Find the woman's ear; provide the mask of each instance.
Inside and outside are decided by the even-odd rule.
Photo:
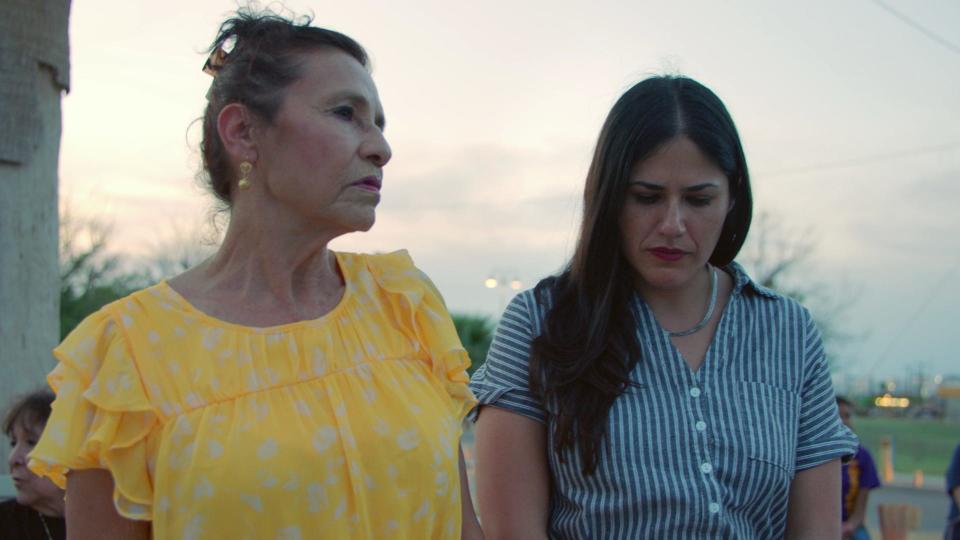
[[[245,106],[238,103],[232,103],[225,106],[220,112],[217,119],[217,129],[226,152],[237,161],[246,161],[257,162],[257,146],[253,135],[254,131],[254,114]]]

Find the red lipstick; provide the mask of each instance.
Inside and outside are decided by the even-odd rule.
[[[681,259],[686,253],[685,251],[677,249],[662,247],[658,247],[647,250],[656,257],[667,262],[674,262]]]

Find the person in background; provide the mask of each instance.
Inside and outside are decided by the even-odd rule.
[[[797,302],[756,284],[734,260],[746,237],[752,216],[750,181],[739,135],[724,104],[709,88],[687,77],[659,76],[637,83],[616,102],[604,123],[586,179],[580,237],[567,268],[514,298],[502,316],[486,361],[470,383],[481,404],[476,411],[476,473],[480,514],[487,538],[559,539],[716,538],[840,538],[840,458],[856,451],[856,439],[840,422],[819,332],[810,313]]]
[[[947,519],[947,524],[944,535],[944,540],[960,540],[960,444],[955,449],[946,474],[946,488],[947,494],[950,500],[949,505],[949,511]]]
[[[66,487],[66,518],[72,540],[101,539],[456,539],[481,537],[469,495],[460,444],[463,418],[475,402],[466,384],[469,361],[439,292],[404,251],[374,255],[332,251],[328,243],[343,235],[372,228],[392,151],[384,136],[385,115],[364,49],[348,36],[268,12],[243,9],[222,24],[204,69],[212,77],[202,124],[201,153],[212,191],[229,210],[229,225],[215,255],[184,273],[114,302],[84,320],[54,351],[59,363],[47,379],[57,394],[50,420],[31,457],[30,468]]]
[[[63,540],[66,536],[64,513],[64,492],[49,479],[37,476],[27,468],[27,457],[38,441],[51,413],[51,404],[56,396],[48,390],[44,389],[32,392],[19,398],[8,408],[3,423],[3,429],[10,442],[8,461],[10,473],[16,492],[15,498],[0,502],[0,539],[35,540]]]
[[[870,490],[880,487],[881,483],[872,456],[868,450],[861,444],[852,458],[841,466],[842,495],[842,534],[844,539],[857,540],[869,540],[869,535],[865,527],[865,522]],[[849,429],[853,430],[852,416],[853,412],[852,404],[846,399],[838,396],[836,400],[840,417],[842,421]]]

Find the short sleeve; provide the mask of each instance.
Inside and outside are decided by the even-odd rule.
[[[881,484],[872,455],[865,448],[861,448],[860,457],[861,472],[860,483],[861,489],[874,489],[880,487]]]
[[[152,470],[158,442],[158,421],[143,389],[142,382],[121,329],[105,308],[83,321],[53,352],[59,363],[46,379],[56,394],[51,414],[40,440],[30,455],[29,468],[38,475],[48,477],[61,488],[65,488],[67,474],[70,470],[105,469],[111,473],[115,485],[113,499],[119,514],[131,519],[152,520],[153,479]]]
[[[485,362],[474,374],[471,384],[471,388],[477,397],[480,406],[489,405],[505,409],[527,417],[541,423],[546,423],[547,415],[541,401],[529,389],[529,361],[532,341],[536,337],[534,321],[537,311],[537,304],[532,289],[521,293],[512,300],[504,312],[498,324]],[[471,419],[475,421],[479,413],[479,407],[471,415]]]
[[[842,424],[837,408],[835,396],[820,334],[813,319],[808,312],[804,309],[805,321],[802,384],[800,391],[800,416],[798,428],[796,459],[796,470],[805,470],[838,458],[853,455],[858,447],[858,440],[854,434]]]
[[[382,288],[392,293],[395,310],[402,315],[398,323],[415,336],[419,344],[425,349],[430,361],[433,374],[440,380],[451,399],[454,417],[460,422],[477,402],[468,387],[467,370],[470,366],[470,359],[461,342],[441,295],[430,279],[414,265],[408,253],[402,250],[392,253],[368,256],[366,265]]]

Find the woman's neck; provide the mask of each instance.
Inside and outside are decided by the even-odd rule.
[[[336,305],[343,293],[344,283],[334,255],[328,248],[328,242],[338,235],[318,234],[316,227],[309,231],[307,225],[293,226],[289,220],[256,219],[232,220],[221,245],[215,254],[197,267],[170,281],[171,286],[198,308],[210,315],[233,322],[256,326],[269,326],[319,317]],[[241,310],[259,315],[240,315]]]
[[[682,331],[692,327],[701,321],[709,305],[711,293],[711,271],[716,271],[707,264],[688,284],[675,288],[658,288],[642,282],[638,284],[638,289],[646,304],[650,307],[661,326],[669,331]]]
[[[50,498],[41,500],[30,506],[44,517],[63,518],[65,514],[65,505],[62,497],[57,498]]]

